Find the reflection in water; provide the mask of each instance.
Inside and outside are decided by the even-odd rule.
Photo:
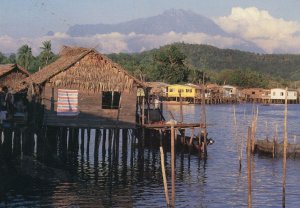
[[[101,130],[89,129],[60,129],[48,129],[50,133],[46,137],[42,134],[36,135],[25,129],[12,133],[7,131],[2,134],[0,141],[0,206],[14,207],[18,206],[31,207],[132,207],[165,207],[165,202],[161,170],[159,150],[151,141],[160,139],[153,136],[142,140],[137,132],[130,130],[117,131],[112,129]],[[208,127],[209,136],[215,139],[215,145],[209,146],[207,161],[202,160],[197,155],[189,154],[177,148],[176,153],[176,207],[247,207],[247,186],[246,161],[243,157],[241,172],[239,169],[236,146],[233,137],[233,127],[232,106],[224,105],[216,106],[207,106],[207,122],[212,125]],[[282,194],[281,182],[282,172],[281,159],[272,159],[262,156],[255,155],[253,159],[252,190],[252,207],[280,207]],[[300,182],[299,178],[300,160],[288,160],[286,207],[298,207]],[[265,121],[278,124],[279,138],[282,139],[282,115],[283,107],[271,105],[267,107],[259,106],[259,112],[257,138],[263,138],[266,134]],[[239,126],[239,135],[243,135],[251,117],[252,105],[237,105],[237,118]],[[299,118],[294,116],[300,109],[298,105],[289,106],[289,135],[298,134]],[[185,121],[196,122],[200,120],[200,109],[198,105],[187,105],[183,107]],[[169,150],[165,147],[165,156],[168,187],[171,187],[171,167]],[[171,112],[179,119],[179,106],[172,106]],[[268,135],[273,135],[274,129],[270,123]],[[169,118],[167,113],[164,117]]]

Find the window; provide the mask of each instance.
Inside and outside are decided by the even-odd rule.
[[[277,95],[276,94],[276,92],[273,92],[273,96]]]
[[[281,91],[280,96],[283,96],[285,94],[282,92]]]
[[[121,94],[120,92],[109,91],[105,91],[103,92],[102,93],[102,109],[118,109],[119,107],[120,98]]]
[[[252,95],[256,94],[255,93],[255,91],[252,91]]]
[[[180,93],[184,92],[184,90],[182,89],[178,89],[179,94]]]
[[[192,93],[192,89],[186,89],[186,93]]]
[[[169,89],[169,92],[173,92],[174,91],[171,87],[171,89]]]

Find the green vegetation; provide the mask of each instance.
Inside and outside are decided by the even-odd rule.
[[[258,54],[236,50],[226,49],[219,49],[213,46],[181,43],[175,43],[175,44],[164,46],[160,48],[140,53],[128,54],[110,54],[109,57],[114,61],[120,64],[134,75],[147,81],[166,81],[171,83],[188,81],[193,83],[197,83],[202,80],[204,72],[206,76],[205,79],[220,84],[230,84],[245,87],[271,87],[285,85],[290,81],[300,80],[300,55],[292,55],[288,54],[282,55]],[[178,53],[183,54],[181,58],[184,65],[184,71],[180,74],[174,72],[172,79],[167,79],[169,72],[162,66],[170,66],[169,60],[166,57],[166,51],[176,57]]]
[[[203,80],[221,84],[229,84],[244,87],[269,87],[290,86],[295,87],[300,81],[300,55],[292,55],[288,54],[282,55],[258,54],[236,50],[224,49],[219,49],[213,46],[181,43],[174,44],[165,46],[145,52],[128,54],[127,53],[109,54],[108,57],[119,64],[137,78],[146,81],[160,81],[170,83],[183,83],[187,82],[194,83],[199,83]],[[24,45],[19,48],[17,54],[13,54],[6,56],[0,52],[0,63],[18,63],[32,73],[57,59],[58,56],[52,52],[50,41],[44,41],[40,47],[41,51],[37,57],[33,56],[30,46]]]
[[[28,70],[31,74],[37,71],[41,68],[51,63],[56,60],[58,56],[53,53],[51,47],[51,41],[44,41],[42,47],[40,47],[41,51],[39,55],[35,57],[36,56],[33,56],[31,47],[27,45],[28,44],[23,45],[18,49],[17,54],[10,54],[7,58],[4,54],[0,52],[0,64],[7,64],[11,63],[12,64],[16,63]]]

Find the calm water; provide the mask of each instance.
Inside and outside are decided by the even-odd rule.
[[[136,148],[134,137],[130,136],[125,147],[120,139],[120,145],[109,150],[107,142],[103,150],[101,139],[99,154],[94,154],[94,135],[93,131],[89,151],[85,148],[76,152],[63,153],[59,151],[51,153],[52,157],[42,158],[46,165],[31,159],[36,157],[36,150],[32,158],[22,154],[24,161],[21,167],[9,167],[5,170],[1,169],[0,182],[0,207],[128,207],[165,207],[165,202],[162,179],[159,153],[158,148],[146,148],[143,153]],[[238,138],[234,138],[233,123],[233,106],[229,105],[206,106],[209,137],[214,138],[215,142],[208,150],[208,158],[206,162],[202,160],[196,155],[191,155],[177,151],[176,160],[176,207],[247,207],[247,180],[245,150],[243,153],[242,170],[239,171],[237,146],[235,140],[245,138],[248,125],[251,119],[253,105],[237,105],[236,110]],[[282,159],[273,159],[261,156],[255,155],[253,159],[252,192],[252,207],[282,207]],[[257,134],[258,138],[273,137],[276,124],[278,128],[279,140],[282,140],[283,120],[283,105],[273,105],[269,106],[258,106],[259,113]],[[286,207],[300,207],[300,160],[288,159],[287,168]],[[300,105],[289,105],[288,125],[289,137],[290,142],[294,142],[294,135],[299,136],[299,119]],[[200,106],[196,105],[183,106],[184,116],[184,121],[196,122],[200,120]],[[166,153],[166,165],[169,188],[171,180],[170,154]],[[165,106],[165,110],[172,111],[175,117],[179,119],[179,106]]]

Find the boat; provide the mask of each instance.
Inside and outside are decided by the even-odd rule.
[[[274,142],[270,140],[265,139],[263,140],[256,140],[255,145],[255,152],[261,154],[273,156],[273,153],[275,157],[276,156],[282,157],[283,155],[283,143],[274,143]],[[294,144],[289,143],[287,147],[287,157],[290,158],[300,158],[300,144],[292,143]]]

